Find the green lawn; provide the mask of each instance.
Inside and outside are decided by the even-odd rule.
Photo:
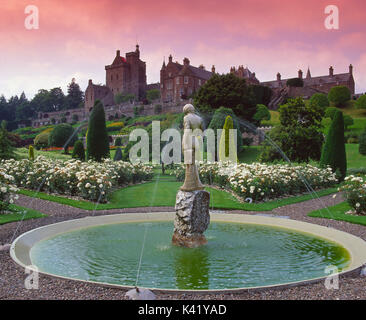
[[[359,150],[359,145],[357,144],[346,144],[347,165],[347,169],[366,167],[366,156],[360,154],[358,150]]]
[[[336,220],[344,221],[356,224],[365,225],[366,227],[366,216],[362,216],[350,215],[344,213],[352,209],[351,208],[347,202],[342,202],[334,206],[331,206],[326,209],[322,209],[313,211],[307,215],[311,217],[324,218]]]
[[[261,147],[259,146],[251,146],[247,147],[244,147],[242,151],[239,153],[238,158],[239,162],[244,163],[252,163],[258,161],[258,156],[260,155],[261,151]]]
[[[10,209],[15,213],[7,214],[1,214],[0,217],[0,225],[12,222],[15,222],[23,219],[23,220],[33,219],[45,217],[46,215],[39,212],[35,210],[22,207],[15,205],[10,205]],[[26,214],[25,214],[24,218],[23,218],[24,210],[26,210]]]

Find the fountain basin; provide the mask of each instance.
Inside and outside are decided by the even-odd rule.
[[[244,290],[301,284],[321,280],[328,275],[325,269],[333,265],[339,268],[341,274],[357,270],[366,262],[366,242],[350,234],[326,227],[293,220],[259,216],[232,214],[211,214],[211,225],[206,234],[208,244],[199,248],[178,248],[171,245],[171,238],[175,213],[160,213],[146,214],[140,213],[90,217],[53,224],[32,230],[18,237],[13,243],[10,250],[12,258],[23,267],[32,265],[37,267],[41,273],[68,279],[91,282],[114,287],[134,288],[145,228],[147,228],[146,241],[137,285],[158,291],[211,293],[216,292],[233,292]]]

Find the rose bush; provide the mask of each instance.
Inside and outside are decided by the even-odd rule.
[[[2,213],[8,210],[9,206],[9,204],[13,203],[15,199],[19,198],[18,197],[18,196],[14,193],[18,191],[14,184],[14,177],[8,174],[7,174],[5,170],[0,169],[0,213]]]
[[[338,183],[337,179],[330,167],[326,168],[318,168],[310,165],[298,166],[292,166],[285,164],[268,165],[259,163],[247,164],[242,163],[237,165],[227,162],[215,162],[213,163],[200,163],[199,170],[201,181],[206,184],[218,186],[233,190],[237,194],[244,199],[250,198],[254,201],[260,201],[268,199],[273,199],[289,195],[295,195],[308,191],[305,182],[314,189],[326,188]],[[180,165],[173,173],[179,181],[184,181],[184,165]]]
[[[355,175],[351,175],[345,178],[345,184],[340,187],[338,191],[343,191],[345,196],[348,203],[354,210],[357,214],[366,215],[366,178],[354,176]]]
[[[67,195],[79,196],[85,199],[95,201],[106,202],[108,193],[114,188],[128,184],[143,181],[150,180],[153,175],[152,167],[147,165],[140,164],[134,165],[128,162],[117,161],[116,163],[109,159],[99,162],[88,161],[84,162],[74,159],[65,161],[47,159],[39,155],[34,162],[26,159],[18,160],[13,159],[0,162],[0,169],[12,176],[15,186],[23,188]]]

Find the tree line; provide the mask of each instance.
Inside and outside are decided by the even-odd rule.
[[[30,100],[27,98],[24,92],[19,96],[16,95],[11,97],[7,100],[2,94],[0,97],[0,120],[6,120],[8,130],[15,130],[21,122],[30,125],[30,120],[36,118],[38,112],[50,112],[74,109],[82,107],[84,103],[84,93],[73,78],[67,87],[67,94],[64,94],[63,90],[59,87],[48,90],[44,89],[40,89],[36,95]]]

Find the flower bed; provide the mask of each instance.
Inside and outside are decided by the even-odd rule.
[[[356,214],[366,215],[366,178],[354,176],[355,175],[351,175],[345,178],[345,184],[338,189],[341,191],[343,191],[345,196],[348,203],[354,210]]]
[[[0,213],[2,213],[8,209],[10,203],[11,205],[18,196],[14,193],[18,191],[18,189],[14,184],[14,177],[6,173],[5,169],[0,168]]]
[[[65,161],[48,159],[39,155],[35,161],[30,161],[26,159],[20,160],[8,160],[0,162],[0,169],[6,172],[13,177],[13,181],[16,186],[28,189],[75,196],[79,196],[87,200],[105,202],[108,194],[112,189],[126,184],[149,180],[153,177],[153,172],[150,166],[140,164],[134,165],[128,162],[119,161],[115,162],[108,159],[101,163],[89,161],[83,162],[74,159]]]
[[[203,183],[212,185],[213,184],[232,190],[244,200],[249,198],[256,202],[265,200],[278,198],[289,195],[296,195],[308,191],[305,182],[314,189],[326,188],[335,185],[338,181],[335,175],[330,168],[322,169],[309,165],[302,166],[278,165],[269,165],[257,163],[249,164],[240,164],[234,165],[230,163],[219,162],[213,163],[201,163],[199,167],[200,178]],[[177,168],[173,173],[179,181],[184,181],[184,165]]]

